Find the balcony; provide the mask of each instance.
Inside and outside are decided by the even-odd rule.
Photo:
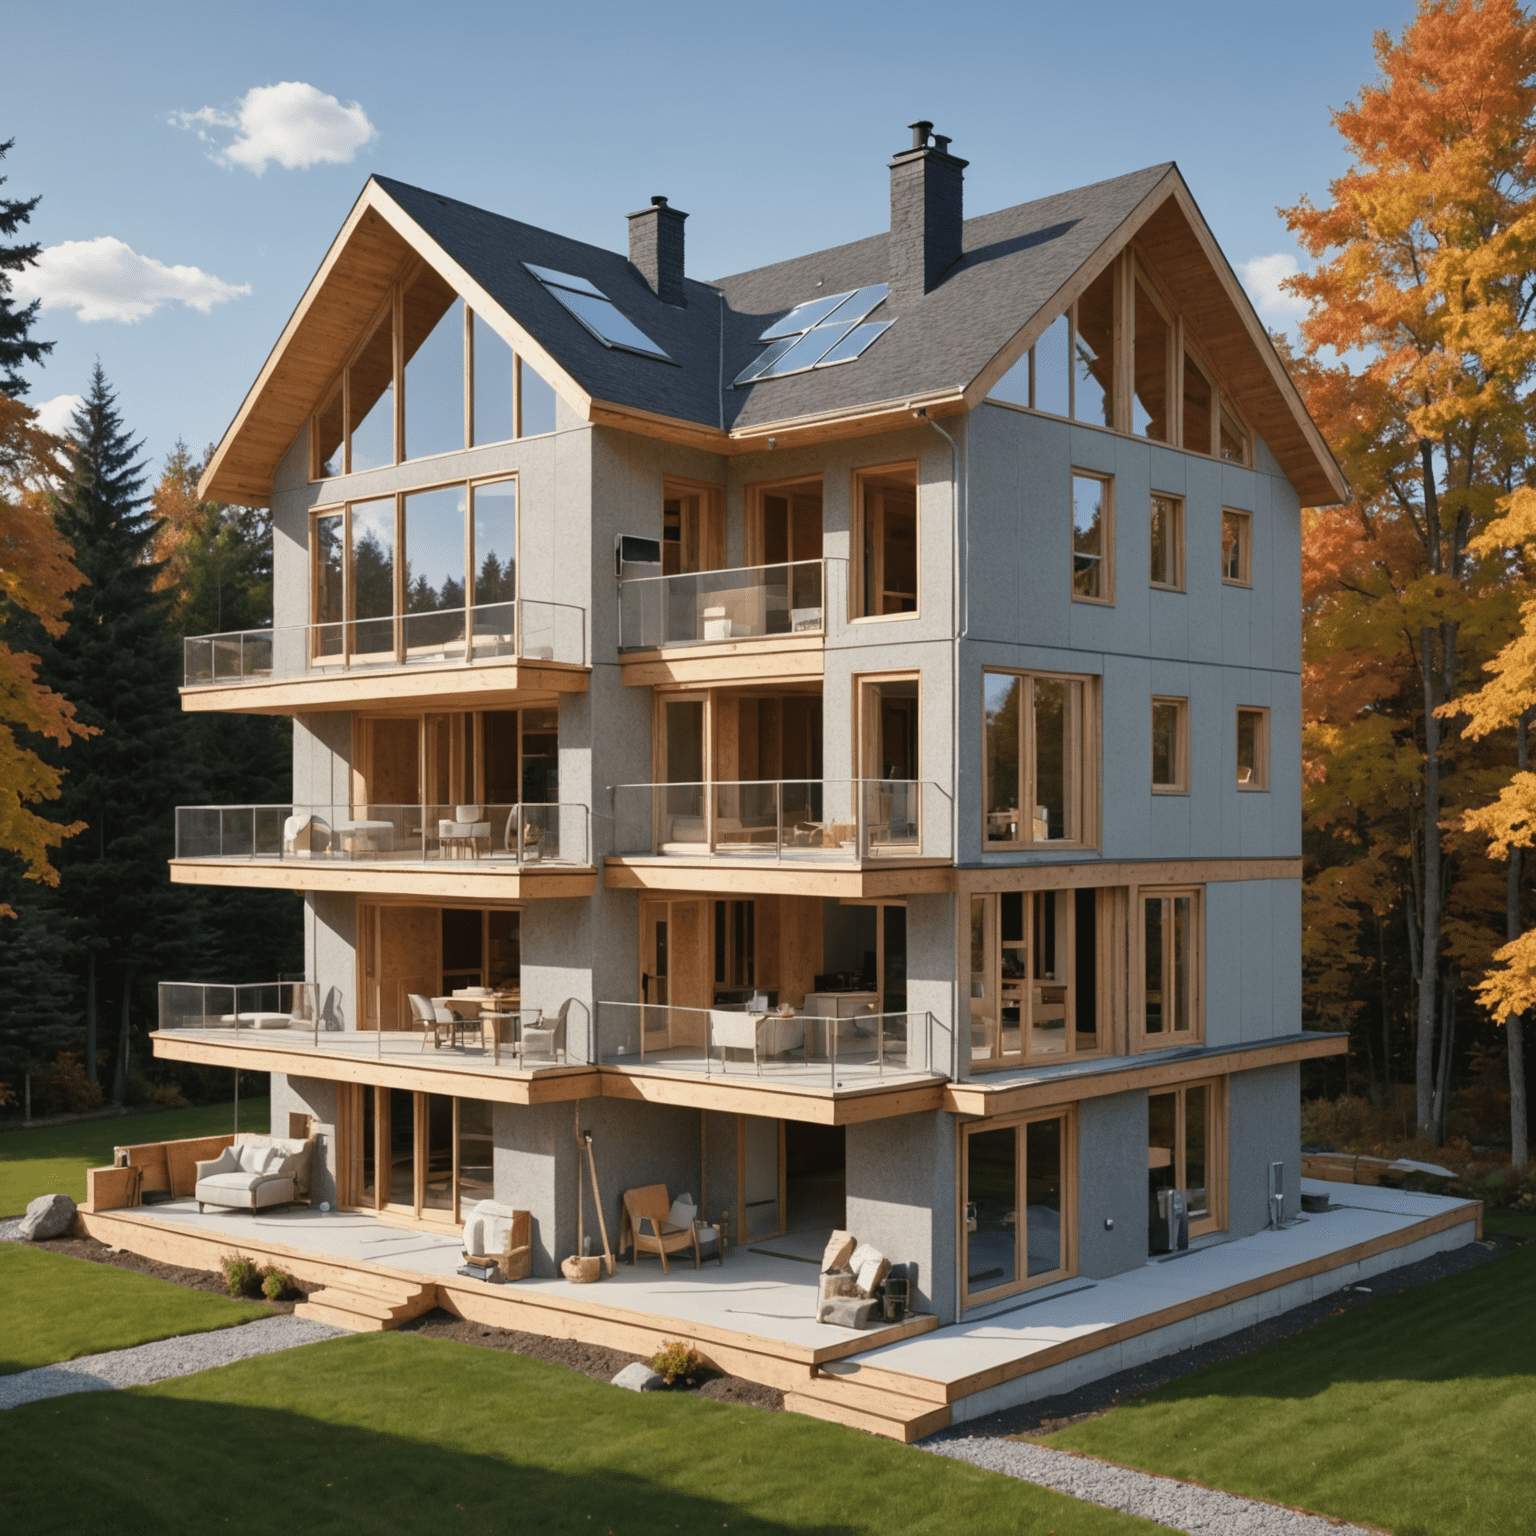
[[[352,708],[356,703],[383,700],[431,699],[444,707],[482,699],[486,691],[553,693],[585,690],[588,664],[585,610],[570,605],[522,600],[465,608],[341,622],[248,630],[184,639],[184,709],[282,713],[297,709]]]
[[[663,1072],[740,1084],[833,1090],[952,1075],[951,1032],[930,1014],[898,1012],[830,1018],[790,1010],[770,1012],[676,1007],[660,1003],[598,1002],[596,1044],[598,1064],[631,1072]]]
[[[582,804],[274,805],[178,807],[172,879],[182,883],[423,895],[478,894],[492,900],[531,895],[583,895],[595,888],[589,809]]]
[[[729,872],[720,889],[735,888],[741,871],[780,872],[791,878],[742,888],[846,896],[949,888],[951,860],[949,798],[935,783],[860,779],[624,785],[614,788],[615,855],[609,860],[608,885],[715,890],[706,871]],[[913,866],[927,866],[939,879],[920,880]],[[812,874],[825,874],[829,879],[805,881]]]
[[[619,586],[620,645],[626,682],[646,687],[662,681],[704,680],[737,676],[731,659],[751,654],[755,676],[761,676],[765,656],[774,657],[773,674],[788,677],[820,677],[829,603],[829,566],[838,562],[822,559],[792,563],[624,579]]]

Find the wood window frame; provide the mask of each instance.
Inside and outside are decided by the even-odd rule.
[[[450,1200],[448,1209],[427,1209],[425,1202],[427,1172],[430,1155],[430,1127],[428,1099],[436,1090],[395,1088],[383,1085],[351,1083],[340,1085],[338,1104],[338,1210],[372,1214],[389,1221],[436,1232],[459,1230],[466,1214],[461,1208],[460,1095],[437,1093],[452,1102]],[[388,1199],[392,1172],[390,1130],[387,1094],[391,1092],[412,1093],[413,1136],[412,1159],[412,1201],[408,1206]],[[362,1195],[364,1096],[374,1095],[374,1201],[365,1205]]]
[[[1181,1192],[1187,1191],[1187,1096],[1190,1091],[1204,1088],[1208,1093],[1208,1106],[1206,1191],[1209,1215],[1189,1224],[1189,1237],[1194,1238],[1227,1230],[1229,1223],[1228,1197],[1229,1183],[1229,1132],[1228,1109],[1230,1077],[1221,1076],[1148,1091],[1149,1109],[1152,1097],[1166,1095],[1175,1097],[1176,1144],[1173,1161],[1175,1185]]]
[[[721,570],[726,566],[726,537],[724,507],[724,487],[718,483],[665,474],[662,479],[661,501],[698,499],[697,524],[695,531],[697,564],[679,573]],[[682,542],[686,548],[687,541],[685,537]]]
[[[1252,468],[1255,460],[1254,445],[1255,435],[1226,395],[1219,396],[1219,406],[1216,416],[1216,441],[1215,456],[1223,462],[1234,463],[1241,467]],[[1221,434],[1224,426],[1239,441],[1240,453],[1236,459],[1226,459],[1221,448]]]
[[[1078,1105],[1071,1103],[957,1125],[956,1205],[956,1251],[959,1256],[960,1308],[962,1312],[1022,1292],[1069,1279],[1078,1273],[1078,1192],[1079,1186]],[[969,1278],[968,1243],[970,1192],[968,1143],[971,1136],[989,1131],[1014,1128],[1018,1130],[1015,1173],[1016,1194],[1027,1195],[1027,1139],[1023,1132],[1030,1123],[1055,1120],[1062,1121],[1061,1198],[1061,1243],[1063,1263],[1060,1268],[1034,1277],[1027,1275],[1027,1223],[1015,1223],[1015,1233],[1023,1235],[1015,1250],[1015,1280],[989,1289],[971,1291]]]
[[[921,468],[918,459],[909,459],[884,464],[860,466],[852,470],[849,587],[849,618],[852,623],[896,622],[920,619],[922,613],[923,555],[921,489]],[[914,551],[916,586],[913,610],[895,613],[864,613],[864,589],[865,533],[864,499],[867,482],[881,477],[907,475],[912,475],[914,506]],[[878,557],[883,572],[883,551]],[[876,581],[883,592],[883,582]]]
[[[881,755],[878,750],[879,714],[869,690],[886,683],[912,682],[917,685],[916,714],[916,732],[919,760],[918,780],[921,778],[922,716],[923,709],[921,672],[915,668],[889,672],[857,673],[852,676],[852,705],[851,776],[855,779],[884,779],[883,773],[863,771],[870,766],[871,756],[877,763]]]
[[[1267,792],[1270,788],[1270,709],[1266,706],[1239,704],[1235,711],[1236,741],[1240,742],[1243,716],[1248,715],[1255,717],[1254,764],[1252,778],[1246,782],[1241,777],[1241,762],[1237,763],[1237,789],[1241,792],[1250,793]]]
[[[428,263],[418,257],[408,261],[391,282],[389,292],[372,311],[357,340],[350,347],[320,393],[320,402],[307,418],[307,480],[313,484],[337,477],[322,474],[317,418],[340,390],[343,428],[340,475],[350,475],[352,425],[349,371],[389,310],[393,344],[392,381],[394,400],[394,465],[419,462],[445,454],[489,445],[474,443],[474,322],[476,314],[468,299],[455,288],[455,299],[463,304],[464,431],[462,448],[441,450],[438,454],[405,459],[401,451],[405,441],[405,408],[403,338],[405,292]],[[523,439],[522,403],[523,397],[522,371],[528,360],[510,343],[506,343],[512,359],[513,438],[495,440],[497,444]],[[437,273],[447,287],[455,286]]]
[[[1223,506],[1221,513],[1221,539],[1220,560],[1222,585],[1252,588],[1253,512],[1243,509]],[[1238,575],[1229,575],[1226,557],[1226,530],[1228,517],[1239,520],[1236,525],[1241,531],[1237,542],[1238,564]]]
[[[1149,585],[1153,590],[1183,592],[1186,588],[1185,536],[1186,517],[1184,496],[1153,489],[1149,502]],[[1151,520],[1158,502],[1166,503],[1169,511],[1169,548],[1170,580],[1158,580],[1150,571],[1150,542]]]
[[[1094,596],[1077,591],[1077,568],[1075,488],[1070,497],[1068,524],[1070,596],[1073,602],[1102,606],[1113,606],[1115,601],[1115,476],[1109,473],[1073,465],[1070,471],[1073,482],[1080,479],[1098,482],[1102,488],[1102,509],[1100,525],[1100,552],[1097,557],[1099,562],[1100,592]]]
[[[1153,695],[1151,699],[1151,721],[1152,739],[1151,770],[1149,777],[1151,792],[1155,795],[1187,796],[1190,792],[1191,775],[1190,754],[1190,717],[1189,698],[1180,696]],[[1159,709],[1173,708],[1175,716],[1174,742],[1175,772],[1172,782],[1161,783],[1156,780],[1156,744],[1157,716]]]
[[[804,492],[813,487],[823,503],[823,541],[825,537],[825,482],[820,473],[761,482],[753,482],[743,487],[745,520],[744,558],[747,569],[769,564],[766,559],[763,500],[766,496],[781,493],[792,495],[796,492]]]
[[[1128,1024],[1129,1048],[1131,1054],[1204,1043],[1205,979],[1205,887],[1197,885],[1148,885],[1132,888],[1130,901],[1132,967]],[[1148,1031],[1146,1027],[1147,1006],[1146,903],[1152,900],[1171,902],[1178,898],[1190,898],[1190,937],[1188,1029]],[[1173,924],[1163,921],[1163,964],[1165,978],[1170,968]]]
[[[1181,452],[1183,417],[1182,367],[1185,338],[1181,313],[1145,263],[1134,255],[1128,263],[1130,303],[1125,324],[1120,328],[1125,332],[1127,351],[1127,391],[1130,413],[1126,419],[1126,432],[1142,441],[1158,443],[1162,446]],[[1135,431],[1135,311],[1144,294],[1167,327],[1168,355],[1165,361],[1166,418],[1167,434],[1166,438],[1153,438]]]
[[[1126,956],[1127,892],[1125,887],[1083,887],[1056,886],[1022,890],[976,891],[961,902],[961,945],[958,974],[971,975],[972,903],[984,902],[986,993],[995,1014],[994,1047],[990,1054],[977,1058],[973,1040],[962,1051],[967,1072],[977,1073],[1016,1068],[1023,1064],[1055,1064],[1119,1054],[1124,1033]],[[1064,893],[1074,901],[1080,889],[1093,890],[1095,902],[1095,940],[1096,1044],[1088,1049],[1078,1048],[1076,1022],[1077,991],[1075,906],[1069,907],[1068,952],[1065,1011],[1074,1028],[1065,1029],[1062,1052],[1032,1051],[1031,990],[1027,982],[1019,1020],[1020,1050],[1010,1053],[1003,1050],[1002,1008],[1003,976],[1002,898],[1017,893],[1025,902],[1024,925],[1033,934],[1033,904],[1037,898],[1054,898]]]
[[[1097,849],[1101,834],[1102,774],[1102,734],[1100,678],[1095,674],[1075,674],[988,666],[982,668],[983,702],[981,713],[981,745],[984,782],[982,802],[982,851],[1046,848]],[[1036,804],[1033,689],[1034,682],[1040,679],[1080,684],[1077,764],[1078,838],[1035,839],[1033,815],[1024,816],[1024,807]],[[987,725],[985,701],[985,679],[990,676],[1014,677],[1025,681],[1025,698],[1021,701],[1018,752],[1019,769],[1017,834],[1011,839],[987,839]]]

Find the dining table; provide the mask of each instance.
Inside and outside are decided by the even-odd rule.
[[[461,989],[448,995],[430,999],[435,1007],[444,1008],[456,1015],[455,1040],[457,1044],[460,1029],[479,1029],[482,1047],[488,1032],[491,1036],[494,1062],[499,1065],[500,1052],[503,1036],[510,1020],[514,1028],[517,1021],[520,996],[518,992]]]

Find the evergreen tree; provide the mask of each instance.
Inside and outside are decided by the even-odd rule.
[[[123,428],[113,394],[98,363],[85,401],[75,414],[66,443],[69,474],[57,497],[57,521],[88,584],[75,595],[69,626],[59,637],[40,637],[41,674],[75,703],[79,720],[100,733],[71,747],[59,809],[64,822],[84,821],[87,830],[65,845],[58,860],[61,877],[58,899],[76,957],[76,999],[87,998],[87,1070],[95,1071],[97,1009],[120,1020],[114,1057],[113,1099],[123,1100],[130,1060],[128,1030],[134,1016],[147,1023],[157,979],[172,979],[199,949],[193,907],[171,883],[167,866],[174,845],[174,809],[187,777],[178,693],[179,649],[171,630],[168,597],[155,586],[160,567],[151,555],[157,524],[147,512],[140,447]]]
[[[18,310],[11,296],[14,275],[35,264],[42,247],[37,242],[16,244],[7,243],[29,219],[40,201],[40,195],[27,200],[0,199],[0,393],[19,398],[27,393],[28,385],[17,370],[24,363],[38,364],[53,348],[54,343],[37,341],[29,335],[40,308],[40,299]],[[0,143],[0,160],[14,146],[14,139]],[[7,179],[0,176],[0,187]]]

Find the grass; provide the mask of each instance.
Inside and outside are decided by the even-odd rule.
[[[1442,1282],[1385,1298],[1254,1354],[1217,1364],[1048,1438],[1047,1443],[1156,1472],[1391,1530],[1397,1536],[1475,1536],[1531,1529],[1536,1452],[1536,1244]],[[1526,1239],[1536,1235],[1536,1218],[1503,1212],[1487,1226]]]
[[[0,1244],[0,1375],[183,1334],[220,1329],[271,1313],[263,1303],[233,1300],[211,1292],[194,1291],[149,1276],[22,1245]]]
[[[227,1103],[57,1126],[0,1133],[0,1217],[20,1215],[30,1200],[41,1194],[61,1192],[81,1202],[85,1200],[85,1169],[111,1164],[113,1146],[198,1137],[228,1132],[233,1126],[232,1106]],[[241,1099],[240,1120],[242,1129],[267,1129],[270,1113],[269,1099]]]
[[[729,1529],[733,1536],[790,1531],[808,1536],[880,1533],[1021,1532],[1033,1536],[1153,1536],[1161,1527],[1030,1485],[822,1422],[683,1396],[626,1393],[559,1367],[496,1351],[392,1332],[339,1339],[128,1392],[77,1395],[30,1405],[5,1414],[6,1458],[29,1476],[6,1479],[0,1495],[0,1526],[17,1531],[140,1530],[203,1536],[210,1530],[401,1533],[521,1531],[584,1536]]]

